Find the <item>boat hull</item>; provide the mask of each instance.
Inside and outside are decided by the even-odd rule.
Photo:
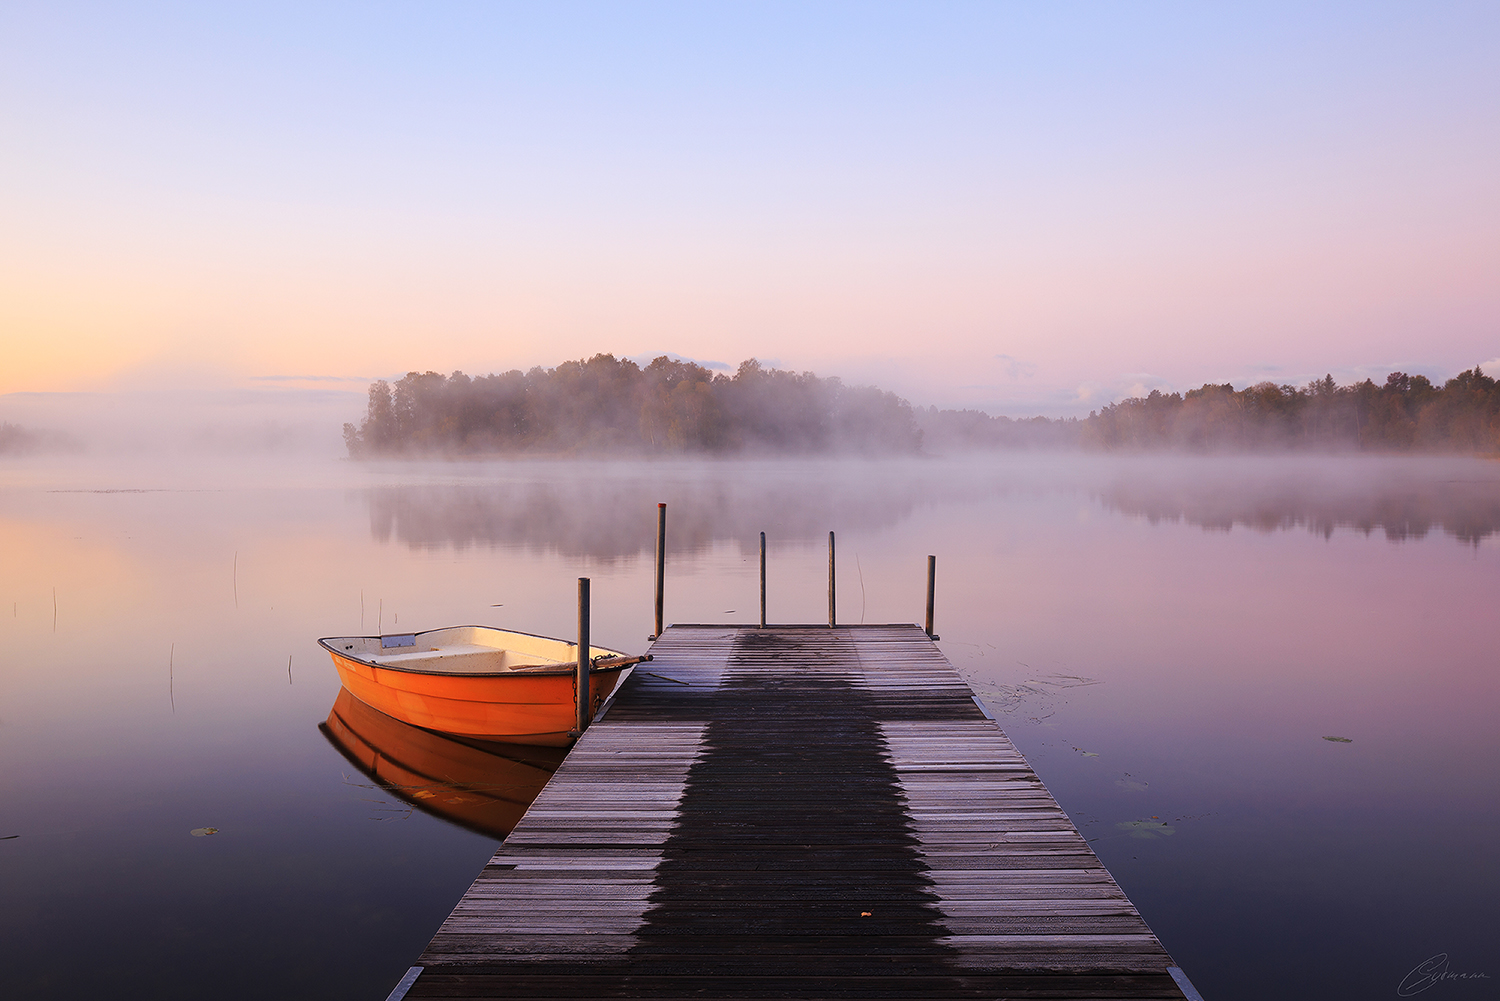
[[[575,697],[575,668],[562,662],[499,672],[456,671],[452,673],[436,670],[420,654],[390,658],[409,662],[402,666],[384,666],[370,661],[375,657],[344,654],[351,645],[338,638],[320,642],[329,652],[344,687],[359,700],[378,711],[413,726],[485,740],[558,747],[572,744],[577,716]],[[593,668],[590,673],[589,714],[595,713],[616,686],[626,666]],[[559,644],[560,651],[575,648],[563,643],[494,630],[495,634]],[[608,655],[614,652],[593,648],[594,655]],[[491,632],[481,627],[461,627],[465,630]]]

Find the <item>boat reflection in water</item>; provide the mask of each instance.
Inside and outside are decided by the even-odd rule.
[[[401,800],[421,810],[478,833],[503,839],[515,826],[566,755],[567,749],[493,742],[436,733],[394,719],[361,702],[346,689],[341,689],[326,722],[318,725],[323,735],[360,771]]]

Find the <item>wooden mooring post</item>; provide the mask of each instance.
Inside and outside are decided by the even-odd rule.
[[[658,503],[658,527],[656,553],[655,591],[654,610],[654,633],[648,638],[654,640],[662,634],[664,626],[664,579],[665,561],[666,503]]]
[[[760,583],[759,624],[761,628],[765,628],[767,621],[767,584],[766,575],[767,565],[766,542],[766,534],[763,530],[760,534],[759,555]]]
[[[836,590],[835,567],[835,532],[829,531],[828,558],[828,624],[830,628],[836,628]]]
[[[592,713],[591,683],[590,672],[591,663],[590,616],[590,578],[578,578],[578,647],[576,671],[576,731],[580,736],[587,729]]]
[[[927,559],[927,579],[925,625],[925,632],[928,637],[935,640],[939,638],[934,632],[935,580],[935,555],[929,555]]]

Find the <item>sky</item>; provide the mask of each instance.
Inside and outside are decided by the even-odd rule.
[[[1224,383],[1380,380],[1396,369],[1442,379],[1500,354],[1500,5],[1489,3],[1020,4],[1016,3],[87,3],[10,1],[0,7],[0,394],[170,390],[174,386],[362,391],[370,380],[416,370],[496,372],[590,356],[671,354],[733,368],[743,359],[890,388],[916,403],[1011,414],[1080,415],[1122,396]]]

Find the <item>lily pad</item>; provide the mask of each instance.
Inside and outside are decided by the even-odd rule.
[[[219,829],[215,827],[201,827],[190,830],[190,834],[195,837],[204,837],[213,835],[219,833]]]

